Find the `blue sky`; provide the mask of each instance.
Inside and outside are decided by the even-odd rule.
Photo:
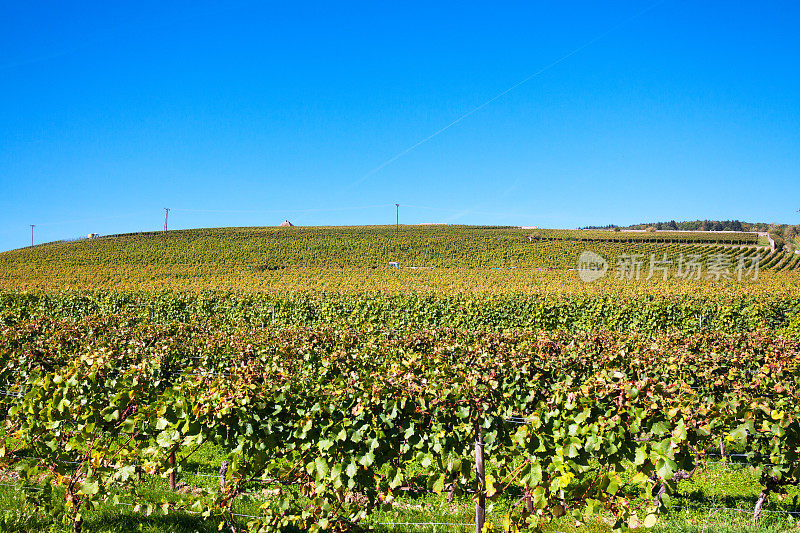
[[[277,224],[287,218],[301,225],[393,224],[395,202],[400,203],[401,221],[570,227],[705,218],[800,224],[800,4],[786,1],[741,2],[627,1],[273,3],[255,2],[139,2],[20,2],[0,7],[0,251],[30,244],[30,223],[39,242],[79,236],[160,229],[164,207],[170,207],[170,228]],[[456,124],[404,153],[462,116]]]

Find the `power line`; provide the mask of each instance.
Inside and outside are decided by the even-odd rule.
[[[349,207],[327,208],[291,209],[255,210],[235,210],[213,209],[200,209],[178,208],[171,209],[175,211],[194,213],[208,213],[231,214],[274,214],[295,213],[302,214],[318,212],[332,212],[356,210],[373,209],[384,208],[394,204],[376,204],[378,205],[355,206]]]
[[[404,204],[404,207],[411,208],[452,213],[460,214],[463,213],[473,214],[489,216],[518,218],[522,215],[506,212],[501,213],[499,212],[491,212],[475,210],[469,210],[449,208],[421,206],[416,205]]]
[[[315,213],[338,212],[343,212],[361,210],[380,209],[394,205],[396,209],[396,233],[399,233],[399,203],[380,204],[356,206],[325,208],[290,209],[260,210],[241,210],[174,208],[164,208],[165,214],[163,231],[168,232],[168,216],[170,211],[176,211],[190,213],[248,214],[281,214],[292,213],[303,216]],[[95,222],[132,217],[147,214],[147,210],[114,216],[67,220],[56,222],[47,222],[35,224],[31,224],[31,247],[35,244],[34,227],[65,226],[78,223]],[[463,213],[466,211],[450,208],[421,206],[408,204],[402,204],[408,208],[437,211],[451,213]],[[500,213],[468,210],[469,214],[492,216],[505,218],[510,217],[518,218],[523,215],[508,212]],[[13,233],[19,230],[10,229],[6,231],[0,231],[0,233]]]

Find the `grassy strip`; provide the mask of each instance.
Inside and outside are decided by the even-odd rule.
[[[654,531],[666,533],[712,532],[717,533],[772,533],[797,528],[800,515],[781,512],[800,513],[800,488],[790,489],[786,498],[771,497],[764,516],[758,525],[752,524],[752,511],[760,488],[757,478],[747,465],[709,461],[693,478],[679,483],[677,493],[664,500],[667,507]],[[451,504],[444,495],[410,492],[391,506],[372,515],[366,526],[380,532],[421,531],[429,532],[472,531],[474,526],[466,525],[474,522],[474,504],[469,497],[456,498]],[[189,533],[218,531],[218,521],[179,511],[165,516],[147,515],[133,508],[135,501],[130,494],[120,494],[122,505],[116,506],[109,502],[101,504],[99,509],[88,511],[85,518],[85,531],[106,532]],[[13,486],[14,480],[6,473],[0,481],[0,524],[2,531],[41,533],[57,531],[68,531],[68,527],[53,523],[49,517],[37,515],[35,509],[25,501],[25,492]],[[221,449],[208,444],[183,467],[178,493],[218,485],[218,478],[195,475],[199,473],[214,476],[222,459]],[[269,497],[271,488],[255,486],[237,499],[233,512],[242,515],[257,515],[259,506]],[[519,495],[512,489],[489,504],[487,520],[495,530],[501,530],[504,512],[519,501]],[[180,496],[170,492],[165,479],[153,477],[143,483],[141,490],[154,500],[176,501]],[[576,532],[609,532],[611,527],[600,519],[580,527],[563,520],[550,525],[545,531]],[[239,531],[249,519],[245,516],[236,516]],[[63,491],[55,490],[53,495],[54,502],[63,497]],[[632,501],[644,501],[644,497]]]

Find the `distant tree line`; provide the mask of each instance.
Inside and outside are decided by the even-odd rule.
[[[588,230],[593,230],[604,229],[602,230],[611,229],[615,229],[619,228],[619,226],[612,224],[608,224],[610,225],[602,226],[591,226],[581,227],[577,229]]]
[[[722,221],[708,220],[701,220],[677,222],[674,220],[667,222],[646,223],[629,226],[623,229],[646,229],[649,227],[654,227],[658,230],[706,231],[767,231],[767,224],[763,224],[764,230],[755,228],[761,224],[752,224],[735,220],[726,220]]]
[[[773,237],[778,248],[784,248],[784,242],[787,248],[794,249],[800,246],[797,239],[800,234],[800,225],[757,223],[744,222],[737,220],[699,220],[678,222],[672,220],[668,222],[644,223],[623,227],[612,224],[604,226],[589,226],[579,229],[602,229],[619,231],[624,230],[647,230],[652,231],[656,230],[709,231],[734,231],[757,232],[767,232]]]
[[[579,229],[613,229],[618,228],[622,230],[645,230],[652,227],[658,230],[707,231],[734,231],[757,232],[768,232],[775,235],[788,236],[792,238],[800,233],[800,225],[794,225],[770,223],[753,223],[736,220],[699,220],[678,222],[672,220],[668,222],[643,223],[627,226],[619,226],[612,224],[604,226],[587,226]]]

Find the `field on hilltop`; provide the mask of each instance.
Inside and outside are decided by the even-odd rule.
[[[758,255],[760,271],[792,271],[800,267],[800,256],[759,246],[757,235],[752,233],[611,232],[599,230],[556,230],[503,227],[446,226],[385,226],[356,226],[348,227],[260,227],[203,229],[119,235],[41,245],[0,253],[0,289],[118,288],[133,289],[228,289],[253,290],[306,288],[312,290],[404,290],[409,284],[421,290],[459,291],[457,279],[464,279],[464,291],[514,291],[508,283],[496,283],[498,275],[487,272],[494,269],[544,270],[569,274],[564,279],[575,278],[569,271],[577,267],[580,254],[588,250],[602,255],[612,268],[623,257],[636,257],[646,277],[650,258],[669,261],[670,269],[677,272],[680,258],[693,258],[707,270],[714,261],[723,263],[731,275],[741,259],[749,266]],[[383,274],[390,262],[398,262],[403,273]],[[407,270],[446,269],[448,273],[409,274]],[[529,290],[531,275],[522,276],[516,290]],[[509,273],[498,278],[510,280]]]

